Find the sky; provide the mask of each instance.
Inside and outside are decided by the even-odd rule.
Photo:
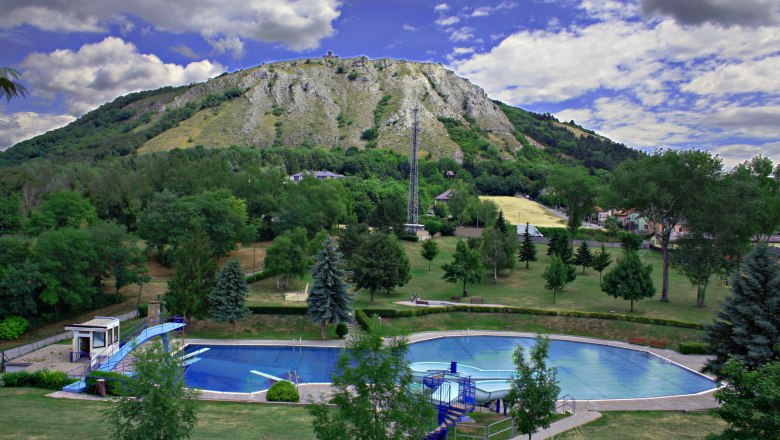
[[[650,151],[656,148],[706,149],[718,155],[728,167],[760,154],[780,163],[780,0],[497,0],[491,1],[355,0],[120,0],[4,0],[0,26],[0,65],[17,69],[30,96],[0,103],[0,151],[20,141],[65,124],[105,102],[131,92],[202,81],[218,75],[275,61],[321,56],[330,50],[342,57],[392,58],[440,63],[483,88],[491,98],[537,113],[551,112],[560,119],[574,122],[634,148]]]

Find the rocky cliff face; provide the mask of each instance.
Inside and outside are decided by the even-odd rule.
[[[371,60],[364,57],[345,59],[324,57],[272,63],[222,76],[194,86],[166,102],[146,103],[160,109],[157,118],[166,110],[181,108],[192,102],[200,102],[210,94],[221,93],[229,88],[239,87],[246,91],[243,95],[214,107],[198,110],[194,115],[146,142],[139,152],[181,148],[200,144],[209,147],[236,145],[270,146],[275,145],[295,146],[304,144],[313,145],[367,148],[377,147],[409,152],[414,108],[420,108],[421,131],[420,148],[423,153],[461,157],[460,149],[451,139],[439,118],[444,117],[461,121],[465,126],[485,130],[493,142],[508,152],[520,147],[512,134],[512,125],[502,111],[487,96],[483,90],[439,65],[387,59]]]

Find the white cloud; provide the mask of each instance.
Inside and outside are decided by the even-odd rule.
[[[194,59],[200,58],[200,56],[191,48],[183,44],[179,44],[171,47],[169,49],[182,55],[189,58]]]
[[[278,42],[293,50],[304,50],[318,48],[321,40],[334,34],[332,23],[340,14],[339,8],[342,3],[338,0],[236,0],[231,1],[209,0],[168,0],[163,4],[141,0],[71,0],[67,2],[48,0],[5,0],[0,20],[0,28],[10,28],[26,24],[44,30],[62,32],[106,32],[111,24],[125,25],[130,17],[136,17],[151,25],[156,30],[177,33],[196,32],[209,41],[218,43],[233,39],[249,39],[266,42]]]
[[[505,10],[512,9],[517,7],[517,3],[509,1],[503,1],[494,7],[488,6],[479,7],[474,9],[470,14],[471,17],[484,17],[489,16],[500,10]]]
[[[226,70],[222,65],[206,60],[190,63],[185,66],[162,62],[156,55],[139,53],[134,45],[115,37],[109,37],[100,42],[84,45],[77,51],[59,50],[49,53],[31,53],[21,64],[24,79],[33,96],[53,101],[57,96],[63,96],[68,115],[77,116],[119,96],[135,91],[158,88],[167,85],[179,85],[202,81]]]
[[[469,27],[462,27],[451,32],[449,39],[454,42],[459,42],[466,41],[470,40],[474,38],[474,34],[472,32],[476,29]]]
[[[72,122],[76,118],[66,115],[43,114],[31,112],[18,112],[7,115],[0,113],[0,152],[21,141]]]
[[[226,52],[231,52],[234,59],[240,59],[244,53],[244,46],[242,40],[236,37],[226,37],[220,39],[212,40],[208,40],[209,43],[213,48],[215,54],[220,54]]]
[[[457,55],[469,54],[474,52],[474,48],[472,47],[454,47],[453,49],[453,53]]]
[[[401,27],[405,30],[415,32],[419,30],[418,28],[410,24],[406,23]]]
[[[780,56],[774,56],[757,60],[719,65],[714,69],[700,75],[682,87],[683,90],[699,94],[725,94],[762,92],[780,94]]]
[[[456,16],[442,16],[435,21],[435,23],[441,26],[449,26],[457,23],[460,22],[460,18]]]
[[[448,11],[450,8],[448,4],[446,3],[440,3],[442,4],[438,4],[434,7],[434,11],[441,13]]]

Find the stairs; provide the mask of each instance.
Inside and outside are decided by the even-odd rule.
[[[440,409],[439,420],[442,420],[439,426],[435,429],[422,438],[425,440],[435,440],[446,439],[449,428],[456,424],[466,412],[465,406],[460,404],[454,404]]]

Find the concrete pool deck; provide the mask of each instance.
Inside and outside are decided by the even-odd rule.
[[[664,397],[606,400],[577,400],[577,410],[594,411],[624,411],[647,410],[690,411],[703,410],[718,407],[717,400],[713,397],[714,389],[699,394]],[[549,339],[604,345],[651,353],[664,359],[678,364],[699,374],[709,357],[698,355],[684,355],[671,350],[653,348],[630,344],[624,342],[574,336],[549,334]],[[302,346],[339,348],[345,346],[345,340],[236,340],[214,339],[188,339],[183,343],[200,345],[279,346],[298,345]],[[410,343],[445,337],[496,336],[525,337],[536,338],[536,333],[504,331],[461,330],[459,331],[434,331],[411,334],[407,337]],[[265,402],[265,392],[247,393],[232,393],[203,391],[200,398],[206,400],[255,402]],[[302,402],[317,401],[330,395],[330,384],[305,384],[299,386]]]

